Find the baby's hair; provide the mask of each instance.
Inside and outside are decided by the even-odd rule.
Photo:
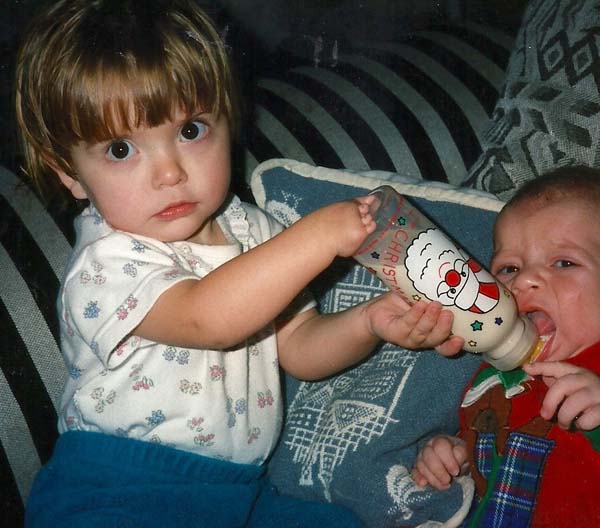
[[[524,184],[507,203],[502,210],[501,214],[518,206],[525,205],[534,209],[569,201],[577,201],[583,204],[588,204],[593,210],[597,210],[600,205],[600,170],[584,166],[565,166],[553,170],[544,174],[539,177]]]
[[[71,148],[81,141],[92,143],[118,138],[119,134],[139,126],[156,126],[172,118],[179,109],[191,117],[200,112],[212,112],[226,119],[233,132],[239,124],[236,90],[225,47],[209,17],[191,0],[59,0],[40,13],[31,23],[17,57],[15,102],[26,172],[44,194],[59,178],[47,178],[52,169],[56,168],[75,178],[70,155]]]

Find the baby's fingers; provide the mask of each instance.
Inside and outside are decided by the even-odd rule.
[[[556,410],[556,420],[559,426],[564,429],[568,429],[575,426],[581,427],[586,422],[583,418],[585,412],[589,404],[589,400],[585,393],[585,389],[582,389],[565,398],[558,406]],[[580,419],[582,423],[578,423]]]
[[[527,373],[533,376],[542,375],[547,385],[551,385],[555,380],[561,378],[570,374],[574,374],[582,370],[580,367],[563,361],[549,361],[545,362],[537,362],[526,364],[522,367]]]
[[[600,394],[597,387],[591,386],[583,386],[565,398],[563,402],[558,407],[556,413],[556,420],[559,426],[564,429],[570,429],[577,428],[583,430],[591,430],[600,426]]]
[[[582,413],[578,413],[573,419],[571,426],[583,431],[590,431],[599,427],[600,427],[600,405],[595,405],[590,407],[589,407]]]
[[[541,374],[549,388],[544,398],[540,412],[541,417],[549,420],[555,417],[559,425],[565,429],[569,428],[575,418],[585,412],[588,407],[600,403],[600,382],[596,374],[586,369],[564,362],[549,362],[544,363],[528,365],[526,371],[531,374]]]
[[[421,486],[428,484],[434,488],[441,491],[449,488],[451,483],[452,476],[447,472],[439,460],[426,465],[421,459],[416,464],[415,468],[420,476],[420,480],[415,479],[415,482]]]
[[[441,436],[430,440],[419,454],[415,466],[416,474],[420,480],[414,480],[422,486],[423,478],[433,487],[439,490],[447,489],[450,485],[453,477],[458,476],[462,470],[462,444],[456,445],[449,437]],[[458,451],[455,449],[459,447]]]
[[[411,473],[411,477],[416,484],[421,487],[425,487],[428,483],[428,481],[426,477],[418,470],[416,466],[412,469]]]

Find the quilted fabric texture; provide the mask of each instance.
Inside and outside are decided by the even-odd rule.
[[[496,194],[507,200],[521,184],[557,166],[572,165],[600,166],[597,146],[600,139],[600,59],[598,43],[600,35],[600,2],[596,0],[532,0],[527,7],[506,74],[506,83],[493,115],[493,119],[484,137],[484,153],[472,168],[464,184]]]
[[[477,356],[466,354],[459,358],[448,360],[431,351],[414,352],[385,343],[367,362],[322,382],[302,382],[286,377],[287,415],[282,441],[269,465],[272,479],[282,492],[302,497],[338,502],[356,510],[370,527],[416,526],[426,522],[455,524],[464,512],[472,492],[470,480],[465,478],[445,493],[416,488],[409,473],[417,453],[429,437],[441,432],[454,433],[457,429],[457,411],[462,390],[479,363]],[[258,166],[250,183],[259,205],[288,225],[317,207],[333,201],[360,195],[380,185],[389,184],[408,197],[476,258],[485,263],[489,261],[491,250],[491,230],[495,216],[502,203],[493,196],[434,182],[425,182],[387,172],[352,173],[316,167],[288,160],[273,160]],[[354,261],[343,259],[313,285],[323,312],[336,312],[386,291],[381,282]]]

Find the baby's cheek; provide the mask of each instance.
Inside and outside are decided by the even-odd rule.
[[[559,300],[558,309],[561,315],[560,328],[561,333],[568,339],[572,340],[571,345],[580,350],[593,344],[600,340],[600,291],[592,295],[590,291],[585,291],[586,287],[581,287],[571,284],[570,286],[572,293],[564,296]]]

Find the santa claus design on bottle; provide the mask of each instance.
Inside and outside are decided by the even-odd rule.
[[[497,284],[491,274],[458,248],[438,228],[431,228],[421,233],[408,248],[405,263],[408,276],[415,289],[431,301],[438,301],[445,306],[451,306],[477,314],[484,314],[494,309],[499,301],[500,292]]]

